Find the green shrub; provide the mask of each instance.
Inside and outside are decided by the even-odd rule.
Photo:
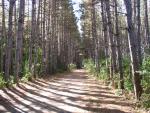
[[[13,75],[11,75],[9,80],[9,84],[10,86],[14,84],[15,84],[15,79]]]
[[[150,57],[146,57],[143,61],[142,66],[142,70],[146,70],[146,71],[150,72],[150,67],[149,69],[150,63]]]
[[[123,63],[124,77],[124,86],[127,91],[133,91],[133,87],[132,78],[131,72],[130,59],[129,57],[124,57],[123,59]]]
[[[148,92],[146,91],[149,89],[150,89],[150,57],[148,57],[144,59],[142,65],[142,74],[141,72],[142,76],[142,85],[144,89],[144,91]],[[150,90],[149,91],[150,94]]]
[[[0,88],[4,87],[6,83],[5,82],[3,76],[2,72],[1,74],[0,72]]]
[[[141,73],[142,77],[142,81],[143,93],[141,97],[141,102],[143,107],[148,108],[150,108],[150,57],[146,57],[143,61],[142,66],[142,70],[141,68],[142,72]]]
[[[142,76],[142,85],[144,89],[144,90],[146,93],[150,93],[150,57],[148,57],[143,60],[142,69],[142,74],[141,72]]]
[[[106,60],[104,59],[105,60],[100,60],[100,70],[99,75],[98,75],[100,79],[104,80],[108,80],[108,67],[106,65]]]
[[[68,70],[71,71],[74,69],[76,69],[76,65],[72,63],[68,65]]]
[[[36,66],[36,70],[35,70],[37,75],[40,75],[42,72],[41,67],[41,63],[37,63]]]
[[[28,61],[26,60],[23,67],[23,78],[22,76],[21,81],[25,81],[25,82],[29,80],[29,78],[30,80],[32,76],[28,66]]]
[[[93,60],[91,59],[86,59],[83,61],[84,67],[90,74],[94,75],[99,79],[103,80],[107,80],[108,78],[108,67],[106,67],[106,60],[102,60],[101,59],[100,64],[99,68],[100,66],[100,70],[101,71],[97,72],[96,67]]]
[[[86,59],[83,61],[84,67],[90,74],[94,75],[98,74],[96,72],[96,68],[94,63],[92,59]]]
[[[101,67],[100,70],[100,72],[98,76],[99,78],[103,80],[107,80],[108,78],[108,68],[104,66],[105,67]]]
[[[150,108],[150,94],[144,93],[143,93],[141,97],[141,102],[140,102],[142,107],[146,108]]]
[[[9,87],[10,86],[14,85],[15,83],[15,77],[12,75],[10,75],[9,79],[6,83],[5,81],[5,86]]]
[[[123,57],[123,66],[124,74],[128,76],[130,75],[131,77],[130,71],[131,73],[130,66],[130,58],[129,57],[125,57],[124,59]]]
[[[124,86],[127,91],[133,91],[133,86],[132,79],[128,76],[126,76],[124,82]]]

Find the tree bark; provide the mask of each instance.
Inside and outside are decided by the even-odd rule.
[[[114,39],[113,34],[113,28],[111,19],[110,6],[110,0],[106,0],[108,1],[105,1],[106,5],[106,9],[108,21],[108,25],[109,35],[110,51],[111,56],[111,60],[110,73],[111,71],[110,75],[111,79],[113,79],[114,73],[118,72],[117,71],[116,58],[116,52],[115,54],[116,51]]]
[[[132,73],[133,81],[135,96],[137,100],[139,100],[142,93],[141,80],[140,74],[138,73],[139,69],[138,55],[136,51],[135,52],[136,48],[136,43],[135,32],[132,19],[132,9],[131,0],[124,0],[125,6],[126,6],[127,16],[127,20],[128,28],[129,38],[128,36],[129,40],[129,44],[130,52],[131,59]]]
[[[141,13],[140,14],[141,9],[140,11],[141,1],[139,0],[137,0],[137,44],[138,42],[137,46],[138,54],[139,64],[142,65],[142,58],[141,45],[141,15],[140,17]]]
[[[106,67],[108,67],[108,72],[109,72],[108,60],[109,56],[108,51],[109,47],[108,46],[108,35],[107,22],[106,15],[104,11],[106,10],[104,10],[105,6],[104,8],[105,3],[104,5],[104,0],[101,0],[101,6],[102,14],[101,12],[102,17],[103,27],[104,36],[105,48],[105,53],[106,63]],[[111,78],[109,77],[108,77],[109,79]],[[109,74],[110,73],[108,73],[108,74]]]
[[[32,0],[32,16],[31,29],[31,37],[29,39],[29,68],[30,72],[34,73],[33,72],[33,68],[34,70],[33,63],[33,49],[35,36],[36,22],[36,0]]]
[[[95,55],[93,56],[95,56],[94,60],[95,60],[96,71],[99,72],[100,69],[99,64],[99,59],[98,46],[98,41],[97,34],[96,21],[96,14],[94,1],[96,0],[92,0],[92,8],[91,12],[92,16],[91,21],[92,19],[92,36],[94,41],[93,45],[94,43],[94,51]]]
[[[12,38],[13,34],[13,20],[12,22],[13,14],[13,8],[16,1],[17,0],[10,0],[9,3],[9,11],[8,26],[8,31],[7,44],[6,53],[5,68],[5,81],[8,82],[10,78],[10,70],[11,66],[12,52],[12,47],[13,49],[12,45],[13,41],[13,36]]]
[[[19,14],[18,25],[17,37],[16,42],[16,64],[15,62],[16,66],[16,68],[15,81],[18,82],[19,73],[20,75],[22,70],[21,68],[22,66],[22,61],[23,57],[22,59],[23,51],[23,44],[24,30],[24,18],[25,14],[24,16],[25,4],[25,0],[20,0]]]
[[[118,11],[117,6],[118,8],[117,1],[118,0],[114,0],[115,8],[115,17],[116,21],[115,21],[116,35],[117,49],[118,58],[119,70],[120,84],[120,88],[123,89],[124,89],[124,76],[122,62],[122,56],[121,49],[120,36],[119,28],[118,23],[119,25],[118,20]]]
[[[145,32],[147,43],[149,49],[150,47],[150,37],[149,24],[149,20],[148,13],[148,9],[147,4],[148,6],[147,0],[144,0],[144,4],[145,8],[144,7],[145,13],[145,24],[146,34]]]
[[[6,20],[5,15],[5,2],[6,1],[2,0],[2,37],[0,39],[0,45],[1,43],[0,51],[1,55],[0,56],[1,60],[0,58],[0,70],[3,74],[4,71],[5,63],[4,59],[5,60],[4,56],[5,52],[3,51],[5,51],[5,47],[2,46],[5,44],[7,38],[6,29],[6,23],[5,18]]]

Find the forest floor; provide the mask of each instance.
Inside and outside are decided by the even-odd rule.
[[[37,80],[32,82],[23,83],[18,86],[12,88],[8,88],[0,90],[0,113],[135,113],[133,108],[134,106],[132,102],[128,100],[126,100],[122,97],[120,96],[116,96],[113,90],[91,77],[89,77],[87,73],[83,70],[76,70],[70,73],[61,74],[56,77],[53,77],[48,80],[40,79]]]

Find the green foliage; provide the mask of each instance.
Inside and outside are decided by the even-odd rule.
[[[125,75],[130,75],[130,58],[128,57],[124,57],[123,60],[123,67]]]
[[[143,93],[141,97],[141,102],[140,103],[142,107],[146,108],[150,108],[150,94],[144,93]]]
[[[142,74],[141,72],[142,77],[142,81],[143,91],[144,91],[141,97],[141,102],[143,107],[148,108],[150,108],[150,57],[146,57],[143,61],[142,66]]]
[[[24,63],[23,70],[23,76],[21,80],[22,81],[26,81],[24,82],[28,81],[31,77],[31,73],[28,66],[29,64],[27,59]]]
[[[42,72],[41,67],[41,63],[37,63],[36,66],[36,70],[35,70],[37,75],[40,75]]]
[[[10,86],[14,84],[15,84],[15,80],[14,76],[11,75],[8,83],[9,85]]]
[[[109,74],[108,70],[108,66],[106,64],[106,59],[101,59],[100,62],[100,72],[96,72],[96,68],[94,63],[92,59],[86,59],[83,61],[84,67],[87,71],[88,70],[89,73],[93,75],[97,75],[95,76],[99,78],[97,79],[99,79],[109,82],[108,80],[109,78],[108,74]],[[126,90],[129,91],[133,91],[133,86],[131,72],[130,65],[130,61],[129,57],[125,57],[123,60],[124,77],[124,85]],[[115,88],[119,88],[119,82],[120,84],[119,80],[120,82],[119,77],[119,73],[115,73],[114,78],[113,78],[115,85],[114,83],[115,87]],[[110,62],[110,59],[107,59],[109,65]]]
[[[96,67],[93,60],[91,59],[86,59],[83,61],[84,67],[90,74],[95,75],[98,79],[107,80],[108,78],[108,68],[106,66],[106,61],[105,60],[101,60],[100,63],[100,70],[101,71],[97,72]]]
[[[127,91],[133,91],[133,87],[132,78],[131,72],[130,59],[129,57],[124,57],[123,59],[123,63],[124,77],[124,86]]]
[[[10,75],[9,79],[7,82],[6,81],[4,86],[8,86],[7,87],[11,86],[15,84],[15,77],[12,75]]]
[[[142,71],[141,75],[142,73],[142,85],[145,92],[149,92],[150,94],[150,72],[149,72],[145,70],[143,71]]]
[[[150,72],[150,67],[149,69],[150,63],[150,57],[146,57],[143,61],[142,66],[142,70],[145,71]]]
[[[96,75],[97,73],[96,72],[95,65],[92,59],[86,59],[83,61],[84,67],[90,74]]]
[[[108,68],[106,66],[102,66],[104,67],[101,67],[98,77],[103,80],[107,80],[108,78]]]
[[[37,52],[38,56],[36,55],[38,58],[37,59],[36,70],[35,70],[37,75],[40,75],[42,72],[42,67],[41,69],[42,65],[42,61],[41,63],[42,59],[42,49],[38,48]]]
[[[123,94],[123,90],[122,89],[118,89],[115,91],[115,95],[120,96]]]
[[[142,84],[144,88],[144,92],[145,90],[147,93],[147,89],[150,89],[150,57],[148,57],[143,60],[142,69]],[[150,94],[150,90],[148,90],[149,92]]]
[[[103,80],[108,80],[108,67],[106,65],[106,60],[101,60],[100,63],[100,71],[98,75],[99,78]]]
[[[124,86],[127,91],[133,91],[133,87],[132,78],[131,78],[128,76],[126,76],[124,82]]]
[[[0,72],[0,88],[4,87],[6,83],[5,82],[3,76],[2,72],[1,74]]]
[[[71,71],[74,69],[76,69],[76,65],[72,63],[68,65],[68,70]]]
[[[7,87],[11,86],[15,84],[15,79],[14,75],[10,75],[10,76],[7,82],[4,80],[4,74],[2,73],[0,73],[0,88],[6,87],[7,85]]]

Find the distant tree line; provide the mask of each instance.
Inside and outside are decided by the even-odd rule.
[[[77,62],[79,47],[79,43],[80,36],[76,22],[77,20],[73,11],[73,6],[70,0],[8,0],[2,0],[0,3],[0,9],[1,7],[0,14],[1,15],[0,30],[0,74],[1,72],[6,83],[9,83],[13,76],[15,82],[19,83],[18,82],[22,77],[27,75],[35,78],[39,75],[47,75],[55,73],[59,71],[67,70],[69,64]]]

